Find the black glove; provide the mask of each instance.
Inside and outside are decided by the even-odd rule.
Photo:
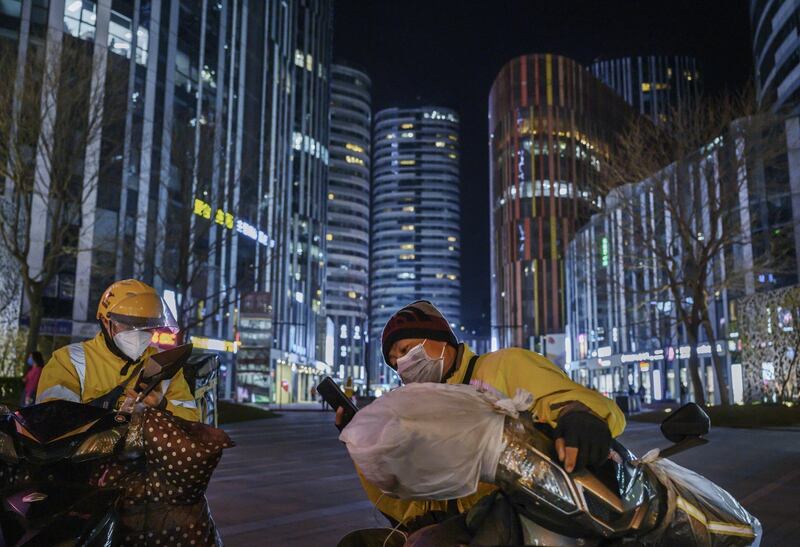
[[[583,411],[573,411],[562,416],[558,419],[555,434],[556,439],[564,438],[565,447],[573,447],[578,449],[574,470],[577,471],[588,465],[595,466],[602,464],[609,456],[612,438],[607,423],[591,413]],[[569,460],[567,456],[565,463]]]

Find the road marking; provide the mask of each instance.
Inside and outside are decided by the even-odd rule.
[[[747,505],[754,502],[771,493],[795,478],[800,476],[800,470],[796,470],[787,474],[775,481],[769,483],[756,490],[743,498],[741,500],[742,505]]]
[[[344,513],[370,510],[373,506],[370,501],[365,500],[331,507],[310,510],[277,517],[270,518],[233,525],[220,528],[220,534],[225,538],[233,536],[257,531],[278,526],[297,523],[309,520],[338,515]]]

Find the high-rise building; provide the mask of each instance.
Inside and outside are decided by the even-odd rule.
[[[331,71],[330,152],[328,199],[326,310],[332,320],[335,342],[333,368],[343,382],[350,376],[357,385],[366,383],[366,342],[368,335],[369,243],[370,202],[371,124],[371,108],[370,79],[363,71],[343,64],[334,64]]]
[[[460,275],[459,118],[451,109],[430,106],[415,108],[390,108],[376,113],[373,134],[373,181],[372,200],[370,337],[373,341],[370,351],[375,383],[390,383],[395,378],[389,369],[381,365],[380,337],[383,328],[392,313],[414,300],[423,299],[432,301],[443,313],[453,326],[460,323]]]
[[[776,110],[786,107],[794,108],[800,98],[800,4],[793,0],[750,0],[750,13],[753,42],[753,53],[755,64],[755,79],[757,84],[758,100],[761,105]]]
[[[273,344],[270,359],[278,388],[274,392],[288,401],[311,400],[310,391],[321,374],[329,372],[329,339],[332,335],[324,309],[324,291],[326,255],[325,240],[327,207],[330,77],[333,11],[331,0],[296,0],[268,4],[287,18],[292,43],[283,44],[279,58],[284,77],[272,89],[273,96],[283,95],[291,107],[275,112],[272,126],[280,137],[274,144],[281,147],[292,145],[287,154],[281,149],[276,150],[275,190],[267,197],[273,200],[269,225],[276,243],[267,275],[273,303]],[[269,31],[281,32],[285,23],[281,23]],[[291,138],[286,140],[284,131],[292,131]],[[289,60],[282,55],[291,56],[291,64],[284,64]]]
[[[47,292],[45,334],[60,335],[54,345],[94,335],[97,328],[93,312],[101,292],[113,279],[136,276],[168,294],[196,347],[225,349],[230,366],[234,364],[242,296],[256,294],[257,309],[271,317],[268,348],[262,359],[243,364],[239,372],[247,397],[256,394],[273,398],[276,390],[296,399],[308,398],[307,377],[320,370],[317,333],[324,318],[324,231],[327,189],[329,85],[332,13],[331,0],[309,0],[266,3],[243,0],[181,0],[79,1],[51,0],[48,4],[28,0],[1,5],[2,40],[12,47],[19,62],[17,77],[26,77],[23,68],[33,55],[47,55],[47,63],[57,62],[62,46],[91,42],[93,47],[83,49],[94,68],[91,82],[77,82],[76,87],[112,90],[121,83],[124,112],[98,143],[87,145],[83,181],[89,180],[88,165],[99,173],[96,188],[82,204],[81,250],[76,259],[65,261]],[[103,153],[115,130],[119,132],[120,152],[112,156]],[[43,242],[44,223],[33,223],[31,242]],[[42,243],[31,250],[30,261],[41,261]],[[227,373],[227,393],[232,394],[234,376]],[[276,389],[275,381],[285,381],[283,390]]]
[[[494,82],[489,99],[489,120],[492,325],[493,347],[517,346],[537,349],[558,361],[562,359],[566,318],[564,286],[564,255],[575,230],[603,205],[599,189],[600,173],[611,153],[613,138],[635,113],[621,98],[578,63],[560,56],[539,54],[519,57],[503,66]]]
[[[591,66],[591,72],[598,79],[613,89],[630,105],[657,124],[665,123],[674,109],[689,106],[697,100],[700,92],[700,76],[695,58],[684,56],[639,56],[595,61]]]

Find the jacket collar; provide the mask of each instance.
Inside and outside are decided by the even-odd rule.
[[[459,384],[463,381],[469,361],[475,354],[469,347],[467,344],[462,342],[458,346],[455,360],[456,364],[456,367],[445,380],[446,383],[453,384]]]

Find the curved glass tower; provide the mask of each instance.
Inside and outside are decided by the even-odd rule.
[[[597,193],[601,170],[610,154],[614,133],[623,128],[633,111],[616,93],[594,77],[581,65],[564,57],[543,54],[517,57],[502,68],[492,87],[489,100],[489,119],[492,324],[493,346],[536,348],[557,360],[564,352],[565,329],[564,258],[567,246],[577,228],[602,206],[602,196]]]
[[[332,321],[335,342],[333,368],[343,382],[351,376],[356,384],[366,383],[365,373],[368,306],[370,187],[371,115],[370,78],[362,71],[342,64],[334,64],[331,69],[330,154],[327,212],[328,216],[327,248],[326,309]]]
[[[753,52],[755,63],[755,73],[758,90],[758,100],[761,105],[777,110],[786,105],[795,104],[800,97],[800,5],[793,0],[750,0],[751,25],[753,37]]]
[[[371,353],[377,383],[387,383],[394,379],[388,368],[381,366],[380,335],[389,316],[399,308],[417,299],[427,299],[435,304],[452,324],[460,323],[460,258],[459,151],[459,120],[454,110],[438,107],[422,107],[409,109],[391,108],[376,113],[373,136],[373,214],[371,256],[371,310],[370,335],[373,341]]]

